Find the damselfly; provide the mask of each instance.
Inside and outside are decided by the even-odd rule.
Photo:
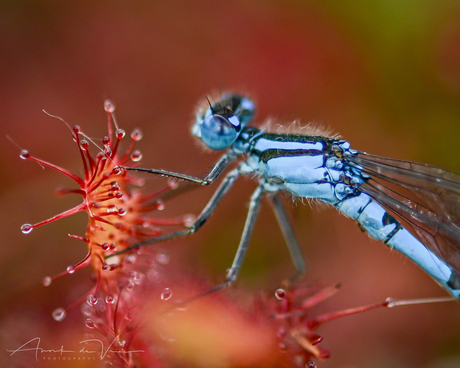
[[[141,171],[204,185],[211,185],[231,162],[238,162],[237,166],[228,172],[213,196],[190,228],[151,239],[132,246],[123,252],[129,251],[145,245],[193,233],[203,225],[240,175],[250,175],[257,178],[258,185],[251,198],[245,225],[235,258],[224,283],[211,290],[215,290],[230,284],[236,279],[244,258],[263,194],[268,194],[290,251],[295,267],[299,273],[304,272],[305,266],[298,242],[295,236],[280,197],[280,192],[286,192],[296,197],[317,199],[333,206],[345,215],[354,219],[372,237],[405,254],[436,280],[440,285],[458,299],[460,292],[460,175],[438,167],[406,161],[379,157],[351,149],[348,141],[318,135],[275,133],[248,125],[253,118],[255,109],[254,103],[246,97],[238,94],[223,94],[220,98],[199,110],[191,132],[213,150],[226,150],[223,155],[204,179],[183,174],[157,169],[122,167],[118,169]],[[412,228],[415,237],[395,217]]]

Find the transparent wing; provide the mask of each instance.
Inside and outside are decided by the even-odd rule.
[[[381,157],[359,152],[356,156],[352,157],[351,162],[361,166],[364,173],[371,177],[359,189],[368,194],[397,217],[409,224],[423,244],[453,268],[456,273],[460,274],[460,175],[438,167],[412,162]]]

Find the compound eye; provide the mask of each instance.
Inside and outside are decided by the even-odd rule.
[[[237,137],[237,128],[227,119],[219,115],[210,115],[204,119],[201,128],[201,138],[204,143],[210,148],[216,150],[222,150],[230,147],[235,141]]]

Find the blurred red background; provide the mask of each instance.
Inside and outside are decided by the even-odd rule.
[[[50,319],[52,309],[70,304],[89,289],[89,270],[79,272],[45,288],[40,283],[43,276],[56,274],[82,258],[87,251],[77,241],[67,238],[67,233],[84,235],[85,218],[82,214],[35,230],[25,237],[19,226],[48,218],[80,201],[74,198],[55,198],[54,190],[71,182],[60,174],[19,159],[19,149],[6,139],[6,135],[36,156],[80,173],[81,163],[66,126],[43,113],[43,109],[66,120],[70,125],[79,124],[89,136],[99,138],[106,133],[104,98],[115,101],[118,124],[128,132],[139,126],[145,134],[139,146],[144,155],[143,166],[168,169],[203,176],[220,154],[202,150],[188,132],[195,104],[212,91],[229,90],[248,92],[258,102],[258,123],[270,117],[286,124],[294,120],[319,122],[351,142],[353,148],[376,154],[434,164],[459,172],[458,143],[460,128],[460,7],[457,1],[372,1],[323,2],[280,0],[238,1],[103,2],[3,1],[0,5],[0,108],[1,192],[0,225],[1,241],[0,294],[0,345],[5,366],[15,366],[16,361],[5,352],[37,336],[52,345],[53,337],[81,333],[83,327],[78,310],[61,324]],[[317,313],[382,301],[388,296],[403,298],[441,296],[445,294],[431,279],[402,256],[371,240],[352,222],[329,208],[319,209],[298,203],[291,211],[310,266],[309,279],[327,285],[339,282],[344,286],[335,297],[318,307]],[[427,305],[374,311],[330,323],[320,330],[333,356],[320,367],[451,367],[460,365],[460,310],[457,304]],[[192,238],[162,245],[180,250],[190,269],[215,283],[222,282],[226,268],[230,266],[240,235],[249,196],[255,183],[242,179],[225,199],[207,225]],[[236,288],[276,288],[280,281],[294,272],[285,245],[266,202],[261,214]],[[199,212],[213,192],[212,186],[177,199],[166,208],[165,215]],[[150,177],[149,186],[162,186],[162,179]]]

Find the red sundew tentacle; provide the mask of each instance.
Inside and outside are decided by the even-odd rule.
[[[172,189],[174,189],[178,186],[176,185],[175,185],[172,187],[168,185],[169,186],[167,186],[148,195],[144,195],[138,199],[137,200],[139,204],[142,204],[154,199],[167,192],[171,190]]]
[[[123,156],[120,159],[120,165],[126,166],[126,163],[132,161],[131,158],[131,153],[132,153],[136,143],[142,139],[143,135],[140,129],[136,128],[131,132],[131,140],[130,145]],[[134,161],[138,163],[139,160]]]
[[[125,136],[125,131],[122,129],[117,129],[116,134],[116,140],[115,144],[112,149],[112,151],[111,158],[113,159],[116,157],[119,146],[119,143],[121,139]]]
[[[130,161],[130,157],[133,150],[135,146],[136,142],[136,141],[132,139],[129,146],[124,154],[124,155],[119,158],[120,163],[123,164],[129,161]]]
[[[309,297],[302,301],[300,308],[304,310],[307,310],[327,299],[334,295],[339,289],[340,288],[340,284],[336,284],[336,285],[325,288],[316,293],[313,296]]]
[[[81,261],[74,265],[67,268],[67,270],[59,274],[52,277],[45,277],[43,281],[44,286],[48,286],[53,282],[58,279],[69,274],[73,274],[76,271],[90,264],[91,260],[91,250],[89,250],[87,254]]]
[[[162,234],[162,231],[159,229],[155,230],[149,231],[138,230],[135,230],[135,235],[137,236],[149,238],[147,237],[154,237],[158,236]]]
[[[64,189],[58,189],[56,192],[57,195],[74,194],[79,194],[83,196],[84,198],[86,195],[86,191],[85,191],[81,189],[77,189],[73,190],[69,189]]]
[[[163,201],[159,200],[158,201],[150,205],[146,205],[144,204],[136,209],[138,213],[146,213],[158,210],[162,210],[164,209],[164,205]]]
[[[76,301],[66,308],[64,309],[67,311],[69,311],[76,307],[80,305],[87,300],[88,296],[94,293],[96,287],[94,287],[89,291],[82,297]]]
[[[118,216],[119,214],[118,215],[118,210],[114,210],[113,212],[101,213],[100,213],[97,215],[101,217],[112,216]]]
[[[81,140],[79,135],[81,130],[79,126],[75,125],[73,129],[74,129],[75,137],[74,137],[80,153],[81,158],[84,168],[85,180],[87,181],[89,177],[89,173],[88,166],[85,156],[84,151],[86,151],[86,149],[84,149],[85,145],[88,149],[88,145],[87,142],[82,144],[82,140]]]
[[[70,234],[67,235],[71,238],[74,238],[82,241],[86,243],[89,243],[89,240],[88,239],[81,236]]]
[[[88,208],[85,202],[82,202],[82,203],[53,217],[48,219],[32,225],[28,224],[26,224],[22,226],[23,232],[28,233],[33,229],[35,228],[52,222],[74,214],[79,212],[84,211]]]
[[[301,346],[315,357],[318,358],[324,359],[328,357],[329,356],[329,352],[311,343],[302,333],[302,332],[294,328],[290,330],[290,333],[291,337]]]
[[[107,113],[107,121],[109,137],[113,138],[114,134],[114,128],[117,128],[116,120],[114,114],[115,109],[115,105],[111,100],[107,99],[104,102],[104,109]]]
[[[116,227],[116,224],[113,223],[108,220],[107,220],[103,218],[98,215],[93,215],[92,217],[94,220],[102,222],[112,226]],[[101,230],[104,228],[100,229]]]
[[[121,300],[121,295],[124,289],[125,288],[121,287],[120,286],[118,294],[118,298],[117,298],[114,310],[113,319],[113,330],[116,336],[117,334],[118,336],[117,319],[118,312],[119,306],[119,304]]]
[[[88,149],[85,150],[85,155],[87,159],[90,170],[90,173],[93,174],[96,170],[95,171],[96,163],[92,157],[89,152],[89,146]]]
[[[39,163],[40,164],[47,166],[56,170],[64,174],[72,179],[82,188],[84,187],[85,183],[83,179],[69,171],[56,165],[43,160],[42,160],[30,155],[27,151],[22,151],[21,156],[21,158],[26,159],[28,159]]]
[[[359,313],[366,311],[380,308],[389,306],[386,300],[385,302],[378,303],[365,306],[358,307],[330,313],[321,315],[308,320],[307,324],[309,328],[315,328],[324,323],[341,317]]]
[[[102,174],[102,178],[90,187],[89,190],[91,192],[93,192],[101,185],[106,181],[108,180],[108,178],[113,174],[106,172]]]

